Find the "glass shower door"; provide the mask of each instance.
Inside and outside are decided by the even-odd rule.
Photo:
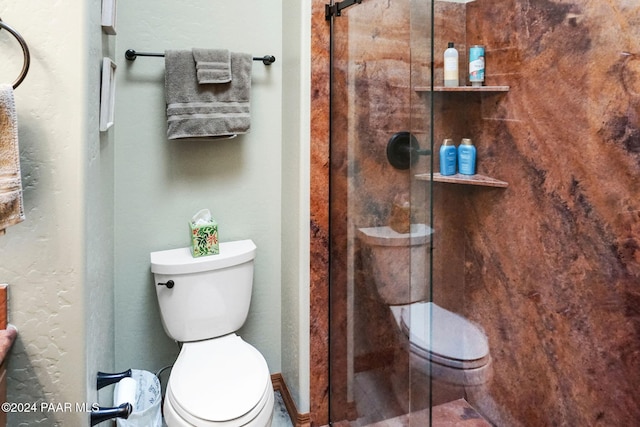
[[[416,85],[429,86],[431,81],[431,52],[432,2],[424,0],[365,0],[360,3],[348,1],[333,5],[328,11],[340,9],[340,15],[330,17],[332,50],[331,63],[330,252],[330,419],[333,424],[360,426],[374,425],[384,420],[395,425],[430,425],[431,392],[429,378],[418,374],[411,366],[407,325],[409,314],[403,312],[410,304],[431,301],[431,180],[416,180],[416,175],[430,175],[432,170],[432,132],[431,97],[414,89]]]

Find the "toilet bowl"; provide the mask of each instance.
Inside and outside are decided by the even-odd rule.
[[[172,370],[165,396],[164,415],[168,426],[266,426],[270,424],[274,398],[268,367],[261,354],[235,334],[230,334],[220,338],[183,344],[180,354]]]
[[[424,375],[434,377],[450,384],[464,386],[474,386],[484,384],[489,376],[491,358],[489,352],[488,340],[481,329],[464,317],[442,308],[431,302],[422,302],[401,306],[392,306],[391,311],[404,338],[408,341],[412,368],[417,370]]]
[[[427,282],[429,241],[433,230],[424,224],[413,224],[409,233],[398,233],[388,227],[372,227],[359,229],[358,234],[364,249],[363,267],[369,270],[380,300],[388,305],[395,320],[401,348],[408,350],[413,383],[423,381],[426,385],[434,381],[445,384],[450,395],[463,394],[466,388],[482,385],[489,380],[491,372],[491,360],[487,338],[481,328],[463,317],[428,301],[429,293]]]
[[[196,258],[192,257],[189,247],[151,253],[151,264],[163,327],[168,336],[183,344],[168,379],[163,410],[167,427],[270,427],[273,415],[274,395],[269,369],[262,354],[235,333],[244,323],[248,313],[253,281],[253,269],[256,247],[251,240],[220,243],[220,254]]]

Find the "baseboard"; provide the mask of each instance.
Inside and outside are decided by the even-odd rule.
[[[282,374],[278,373],[271,375],[271,380],[275,391],[279,391],[283,399],[285,406],[294,426],[295,427],[311,427],[311,418],[309,413],[303,414],[298,413],[295,403],[287,387]]]

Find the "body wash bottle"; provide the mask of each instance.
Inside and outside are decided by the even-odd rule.
[[[458,149],[458,163],[459,173],[466,175],[475,175],[476,157],[476,149],[471,140],[467,138],[463,138],[461,144]]]
[[[448,47],[444,52],[444,87],[454,87],[459,86],[459,56],[458,52],[455,48],[453,42],[449,42]]]
[[[440,175],[445,176],[454,175],[456,172],[457,150],[451,139],[445,139],[439,151],[440,167]]]

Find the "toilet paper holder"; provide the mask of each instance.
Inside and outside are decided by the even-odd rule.
[[[106,407],[108,408],[99,407],[96,409],[91,411],[90,416],[90,425],[93,426],[102,422],[112,419],[117,418],[121,418],[126,419],[130,416],[133,411],[133,407],[132,404],[127,402],[128,403],[124,403],[117,407]]]
[[[111,373],[97,372],[97,389],[99,390],[104,387],[108,385],[116,383],[126,377],[132,377],[132,369],[127,370],[119,373]]]
[[[111,419],[118,418],[127,419],[133,411],[133,406],[127,402],[115,407],[97,407],[97,409],[92,410],[90,414],[90,425],[92,426]],[[124,378],[132,376],[132,369],[127,370],[119,373],[110,373],[98,372],[97,374],[96,385],[98,390],[107,386],[118,382]]]

